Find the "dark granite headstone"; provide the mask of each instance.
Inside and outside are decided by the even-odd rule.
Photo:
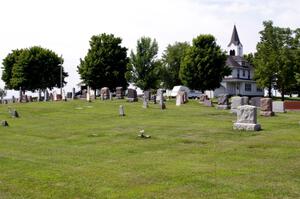
[[[160,109],[162,110],[166,109],[166,106],[164,101],[163,92],[161,92],[160,95],[160,101],[159,106],[160,104]]]
[[[128,89],[128,93],[127,98],[129,102],[134,102],[138,101],[137,94],[136,90],[132,89]]]
[[[229,109],[230,105],[229,107],[229,95],[227,94],[221,94],[223,95],[219,95],[218,100],[218,104],[217,109]]]
[[[123,99],[124,97],[124,91],[122,87],[117,87],[116,90],[116,99]]]
[[[8,127],[9,126],[7,121],[6,120],[2,120],[1,122],[1,126],[6,127]]]

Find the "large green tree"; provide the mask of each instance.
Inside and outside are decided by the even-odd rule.
[[[263,88],[268,88],[269,92],[269,97],[271,97],[271,88],[275,88],[280,90],[282,96],[282,100],[284,100],[284,96],[287,92],[292,90],[296,83],[295,72],[299,71],[299,65],[298,61],[299,53],[299,40],[297,31],[294,31],[288,28],[284,28],[273,26],[273,21],[263,21],[264,30],[260,31],[261,39],[257,46],[257,52],[255,56],[254,62],[255,70],[255,78],[259,86]]]
[[[136,52],[131,51],[130,57],[130,61],[128,65],[128,71],[126,76],[129,81],[135,83],[135,85],[139,87],[143,90],[154,89],[158,87],[159,81],[159,68],[161,63],[157,58],[158,48],[158,44],[155,39],[153,40],[148,37],[142,37],[137,41]]]
[[[221,82],[223,78],[231,73],[230,68],[226,64],[226,56],[225,52],[221,50],[220,46],[218,46],[213,35],[200,35],[193,39],[193,43],[191,47],[187,51],[182,63],[180,70],[180,78],[184,84],[190,88],[200,90],[203,92],[206,90],[213,90],[219,87]]]
[[[43,90],[47,88],[51,89],[54,87],[60,87],[60,83],[61,71],[62,69],[62,74],[63,84],[65,84],[64,78],[69,75],[64,71],[62,66],[63,62],[63,58],[59,56],[51,50],[36,46],[28,48],[24,49],[20,49],[14,50],[6,56],[3,61],[3,68],[2,79],[5,83],[7,89],[13,89],[17,90],[21,87],[23,91],[27,90],[34,91],[39,89]]]
[[[187,42],[176,42],[176,43],[172,45],[168,45],[162,56],[162,63],[160,75],[160,79],[161,79],[165,88],[171,89],[175,86],[178,85],[182,85],[182,82],[179,76],[179,74],[181,63],[187,50],[190,46]]]
[[[122,39],[111,34],[102,33],[104,34],[92,36],[90,43],[90,48],[87,54],[84,59],[80,59],[80,64],[78,67],[78,71],[83,82],[90,87],[95,90],[104,87],[108,87],[112,90],[119,86],[126,88],[127,86],[127,82],[125,78],[125,74],[127,70],[128,57],[127,56],[127,48],[121,46]]]

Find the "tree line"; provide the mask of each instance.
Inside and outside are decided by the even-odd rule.
[[[176,42],[167,46],[162,55],[161,59],[158,58],[158,44],[156,40],[148,37],[142,37],[137,40],[136,48],[127,55],[128,49],[122,45],[122,39],[111,34],[104,33],[92,36],[90,40],[90,47],[85,57],[81,59],[77,69],[83,83],[95,90],[104,87],[108,87],[112,90],[119,86],[126,88],[129,82],[134,84],[144,90],[156,89],[162,87],[170,89],[176,85],[185,85],[192,89],[201,90],[213,90],[219,87],[221,82],[224,77],[231,74],[231,70],[226,64],[226,54],[216,42],[216,39],[211,35],[200,35],[193,39],[191,45],[187,42]],[[257,46],[257,53],[246,55],[245,58],[254,65],[255,71],[255,79],[261,88],[275,88],[280,90],[283,95],[286,93],[300,90],[300,29],[293,30],[274,26],[271,20],[264,23],[264,28],[260,33],[261,38]],[[3,59],[3,68],[2,79],[5,83],[7,89],[18,89],[34,91],[34,90],[60,87],[60,77],[62,74],[63,84],[67,83],[63,80],[69,75],[62,68],[63,58],[52,51],[41,47],[34,46],[30,48],[14,50]]]

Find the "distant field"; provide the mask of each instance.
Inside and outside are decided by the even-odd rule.
[[[141,101],[134,103],[128,103],[122,100],[106,101],[98,101],[90,103],[82,101],[56,102],[0,105],[0,120],[6,119],[11,127],[0,127],[0,198],[7,199],[36,198],[80,199],[89,198],[179,198],[238,198],[242,199],[255,198],[300,198],[300,112],[290,112],[270,118],[257,117],[264,130],[258,132],[241,132],[232,130],[232,121],[237,118],[226,111],[203,106],[193,100],[180,107],[176,107],[174,101],[167,102],[167,109],[162,111],[158,105],[150,104],[150,109],[143,109]],[[8,112],[8,106],[16,108],[21,117],[17,119],[10,118]],[[139,139],[138,134],[141,129],[145,129],[145,134],[152,135],[151,139]],[[126,117],[119,117],[118,109],[120,104],[124,105]]]

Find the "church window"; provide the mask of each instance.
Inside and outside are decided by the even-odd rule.
[[[247,91],[251,92],[252,88],[251,89],[251,84],[247,84],[246,82],[245,87],[245,91]]]

